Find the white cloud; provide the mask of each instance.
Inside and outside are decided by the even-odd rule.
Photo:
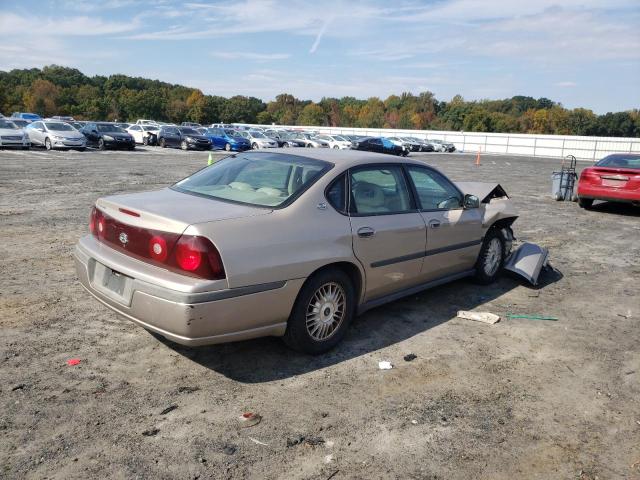
[[[555,83],[555,86],[565,88],[572,88],[577,86],[577,83],[576,83],[572,81],[563,81]]]
[[[140,20],[135,17],[129,22],[108,22],[95,17],[81,16],[59,18],[32,16],[26,17],[11,13],[0,13],[0,36],[18,35],[23,36],[26,31],[29,35],[58,37],[63,36],[94,36],[118,34],[131,31],[140,27]]]

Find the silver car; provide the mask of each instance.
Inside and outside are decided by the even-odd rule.
[[[14,122],[9,119],[5,119],[4,117],[0,117],[0,147],[16,147],[24,149],[28,149],[30,145],[30,141],[28,136],[21,127],[17,126]]]
[[[175,342],[187,345],[214,344],[271,335],[282,336],[292,348],[312,354],[328,351],[342,339],[354,315],[396,299],[453,280],[474,275],[483,284],[496,279],[511,248],[511,226],[517,215],[509,198],[498,184],[454,183],[436,169],[408,159],[390,160],[387,155],[357,151],[298,149],[295,155],[285,148],[264,152],[238,152],[169,187],[158,191],[111,196],[98,199],[91,213],[90,233],[78,241],[74,254],[79,281],[98,301],[132,321]]]
[[[275,148],[279,147],[277,141],[273,139],[268,137],[263,133],[259,131],[255,130],[249,130],[247,131],[238,131],[239,135],[249,140],[252,149]]]
[[[35,146],[44,146],[47,150],[58,149],[74,149],[82,151],[86,149],[86,137],[68,123],[56,121],[36,121],[28,125],[25,130],[29,137],[31,144]]]

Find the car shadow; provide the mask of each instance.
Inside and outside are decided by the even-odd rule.
[[[615,214],[625,216],[631,216],[640,217],[640,207],[628,203],[612,202],[606,202],[602,202],[594,203],[590,210],[604,213]]]
[[[201,365],[236,381],[247,383],[260,383],[283,379],[325,368],[403,341],[455,318],[458,310],[472,310],[500,297],[524,283],[509,276],[504,276],[492,285],[482,287],[470,280],[461,280],[445,285],[381,306],[355,318],[343,341],[333,350],[318,356],[304,355],[291,350],[278,338],[270,337],[233,343],[193,348],[176,344],[156,335],[161,342],[181,355]],[[538,289],[562,279],[562,274],[554,269],[546,269],[540,276]]]

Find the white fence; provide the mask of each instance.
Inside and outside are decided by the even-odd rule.
[[[479,150],[484,153],[489,153],[562,158],[573,154],[577,159],[587,161],[595,161],[613,153],[640,153],[640,138],[602,137],[547,135],[516,134],[484,133],[419,130],[372,129],[337,127],[278,126],[277,128],[285,128],[299,130],[305,129],[325,133],[376,136],[407,136],[443,140],[453,143],[458,151],[475,153]],[[267,125],[259,125],[264,128],[274,128]]]

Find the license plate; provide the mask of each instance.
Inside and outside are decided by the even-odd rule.
[[[110,298],[122,304],[129,305],[131,301],[133,281],[134,279],[108,267],[96,261],[95,264],[93,278],[93,286],[99,291]]]
[[[614,187],[622,187],[626,184],[626,180],[611,179],[607,179],[603,178],[602,180],[602,184],[603,186]]]

